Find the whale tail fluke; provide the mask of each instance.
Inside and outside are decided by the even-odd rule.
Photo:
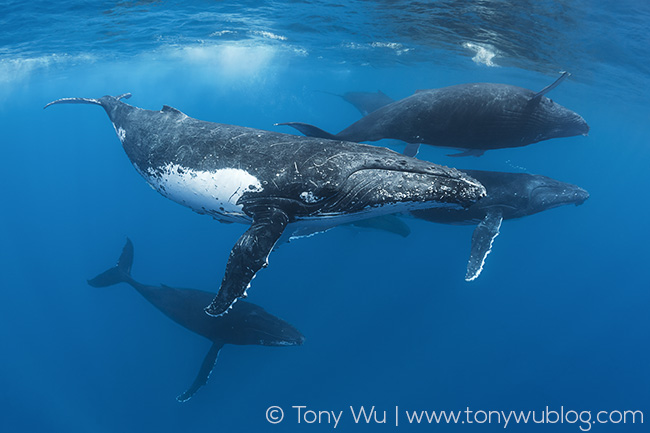
[[[129,281],[131,278],[131,271],[133,260],[134,251],[132,242],[128,237],[127,239],[117,265],[98,275],[95,278],[88,280],[88,284],[94,287],[106,287],[120,283]]]
[[[288,122],[286,123],[276,123],[275,126],[290,126],[304,134],[306,136],[310,137],[327,139],[334,140],[339,140],[338,137],[323,130],[315,126],[309,124],[298,122]]]
[[[59,104],[91,104],[98,105],[102,106],[102,102],[98,99],[90,98],[63,98],[51,102],[45,105],[44,109],[52,105]],[[127,99],[131,97],[131,93],[126,93],[115,97],[115,99],[119,100],[123,99]]]

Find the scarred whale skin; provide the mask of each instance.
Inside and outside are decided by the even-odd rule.
[[[387,149],[343,141],[328,141],[198,120],[168,106],[159,111],[144,110],[124,103],[119,99],[131,96],[127,94],[118,97],[106,96],[99,99],[81,98],[66,98],[47,104],[75,103],[100,105],[105,109],[128,156],[138,172],[161,194],[196,211],[224,221],[250,224],[249,228],[240,238],[232,249],[218,294],[206,310],[210,315],[221,315],[238,299],[246,296],[246,290],[257,271],[267,265],[270,252],[283,234],[307,226],[318,227],[335,225],[387,214],[441,206],[467,207],[485,195],[485,188],[477,181],[457,170],[407,157]]]
[[[302,345],[305,337],[295,328],[285,321],[270,314],[257,305],[244,301],[237,303],[230,313],[222,317],[212,317],[202,313],[203,309],[210,301],[215,294],[195,289],[182,289],[165,286],[151,286],[140,283],[131,277],[134,250],[132,243],[128,238],[117,265],[88,281],[92,287],[105,287],[121,283],[129,284],[135,289],[148,301],[165,315],[183,327],[214,342],[206,357],[196,379],[190,388],[177,398],[181,402],[189,400],[207,380],[216,362],[220,350],[226,344],[239,345],[286,346]]]

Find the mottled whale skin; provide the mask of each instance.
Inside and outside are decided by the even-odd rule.
[[[202,214],[208,214],[221,221],[245,223],[251,225],[232,248],[218,294],[205,311],[211,315],[221,315],[238,299],[246,296],[246,291],[257,271],[268,264],[268,256],[283,233],[307,229],[312,231],[376,216],[439,206],[466,207],[485,195],[485,189],[480,183],[457,170],[403,156],[387,149],[343,141],[328,141],[194,119],[171,107],[164,106],[160,112],[136,108],[119,100],[127,95],[118,97],[106,96],[99,99],[67,98],[47,104],[76,103],[100,105],[105,109],[128,156],[138,172],[161,194]]]
[[[428,90],[419,90],[413,95],[377,109],[334,136],[310,124],[295,122],[277,124],[291,126],[308,136],[357,142],[374,141],[389,138],[401,140],[408,143],[419,143],[467,150],[451,156],[481,155],[485,150],[520,147],[548,139],[588,134],[589,126],[580,115],[543,96],[569,74],[564,73],[557,81],[538,92],[511,85],[491,83],[473,83]],[[375,103],[378,98],[371,98]]]
[[[203,309],[215,294],[195,289],[182,289],[165,286],[149,286],[136,281],[130,276],[133,260],[133,245],[128,238],[117,265],[87,282],[94,287],[105,287],[120,283],[127,283],[139,292],[142,296],[170,319],[189,330],[210,340],[214,343],[205,358],[195,381],[177,400],[183,402],[189,400],[207,380],[216,362],[220,350],[225,344],[238,345],[286,346],[302,345],[305,337],[290,324],[270,314],[257,305],[243,301],[236,304],[228,314],[222,317],[213,317],[203,314]]]
[[[502,220],[524,217],[563,205],[573,204],[580,205],[589,198],[588,192],[578,186],[558,181],[542,175],[474,170],[462,170],[482,183],[487,188],[487,196],[481,199],[468,208],[463,210],[439,209],[416,210],[410,213],[417,218],[437,223],[454,224],[478,224],[473,234],[470,258],[467,266],[466,281],[472,281],[479,276],[483,268],[486,256],[490,253],[493,241],[499,233]]]

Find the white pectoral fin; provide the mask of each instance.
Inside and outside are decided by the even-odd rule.
[[[467,266],[467,270],[465,278],[466,281],[473,281],[479,276],[483,268],[487,256],[491,251],[492,246],[494,239],[498,236],[500,227],[503,220],[502,213],[498,209],[487,213],[485,217],[476,228],[472,237],[471,254]]]

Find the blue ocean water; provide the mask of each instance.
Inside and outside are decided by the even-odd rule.
[[[614,423],[501,424],[411,425],[403,415],[395,427],[395,407],[404,410],[551,411],[642,411],[650,417],[648,241],[650,111],[647,105],[650,7],[643,1],[349,1],[255,1],[24,2],[0,0],[0,122],[3,169],[0,173],[4,203],[0,217],[0,333],[4,347],[0,372],[0,430],[76,432],[332,431],[333,424],[299,422],[294,406],[343,412],[337,431],[586,431],[645,431],[646,425]],[[129,104],[153,110],[169,104],[198,119],[284,132],[275,122],[304,121],[337,132],[360,118],[357,110],[325,92],[382,91],[397,100],[419,90],[469,82],[500,82],[538,90],[554,81],[562,69],[573,75],[549,96],[581,114],[591,125],[589,136],[550,140],[521,148],[490,151],[480,158],[448,158],[449,150],[424,146],[418,157],[454,167],[542,174],[586,188],[591,196],[581,207],[565,206],[519,220],[505,221],[480,279],[468,284],[463,279],[473,226],[444,226],[407,218],[412,233],[405,239],[390,233],[346,227],[280,246],[251,287],[248,299],[296,326],[307,338],[302,347],[225,346],[207,385],[189,403],[179,404],[174,398],[192,382],[210,343],[171,322],[126,284],[97,290],[85,281],[114,264],[127,235],[135,244],[134,277],[141,282],[216,291],[230,250],[246,226],[220,224],[170,201],[148,187],[128,161],[103,110],[92,106],[41,107],[56,98],[132,94]],[[349,406],[387,411],[387,424],[354,423]],[[271,426],[264,414],[273,404],[285,409],[284,422]],[[383,143],[401,152],[401,144]]]

